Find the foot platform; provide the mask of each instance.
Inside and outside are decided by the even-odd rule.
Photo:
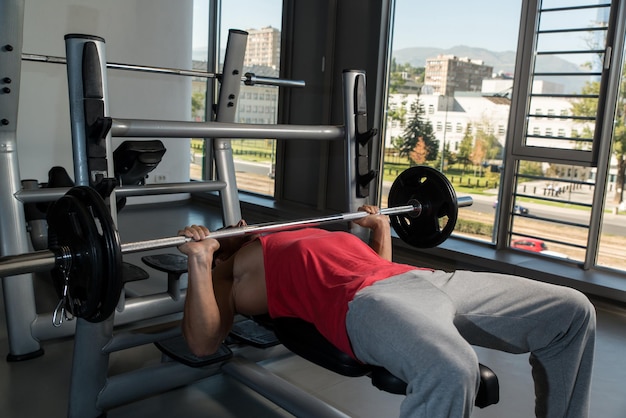
[[[170,338],[161,341],[155,342],[156,347],[164,354],[174,360],[191,367],[201,367],[231,359],[233,353],[226,345],[222,344],[217,352],[208,356],[199,357],[195,355],[190,351],[184,338],[182,335]]]

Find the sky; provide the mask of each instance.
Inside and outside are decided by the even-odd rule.
[[[220,36],[222,44],[225,45],[229,29],[239,29],[244,30],[254,28],[258,29],[267,26],[272,26],[280,29],[281,26],[282,0],[222,0],[222,27]],[[208,0],[194,0],[194,37],[193,39],[194,47],[206,46],[207,42],[204,35],[208,30],[207,24],[208,8]]]
[[[483,47],[496,51],[515,50],[521,4],[521,0],[442,0],[433,2],[421,0],[396,0],[394,43],[394,49],[418,46],[426,46],[446,48],[461,44]],[[229,28],[243,29],[256,28],[269,25],[280,28],[282,0],[222,0],[222,39],[225,40]],[[194,0],[194,16],[204,17],[208,15],[208,0]],[[206,19],[199,18],[194,24],[194,34],[206,33]],[[206,45],[203,35],[194,35],[194,45]],[[455,13],[449,14],[452,9]]]
[[[421,46],[440,48],[448,48],[459,45],[485,48],[494,51],[516,51],[521,7],[521,0],[441,0],[435,1],[413,0],[396,0],[393,42],[393,50],[410,47]]]
[[[522,0],[395,0],[395,15],[392,50],[414,47],[431,47],[447,49],[459,45],[482,48],[497,52],[516,51]],[[222,0],[222,46],[226,43],[228,29],[242,29],[259,28],[270,25],[277,28],[281,27],[282,0]],[[208,0],[194,0],[194,48],[206,45],[208,6]],[[586,26],[593,11],[580,11],[566,15],[558,14],[557,26],[568,24]],[[550,16],[543,16],[542,23],[550,24]],[[551,4],[561,0],[547,0]],[[569,44],[573,39],[568,39]]]

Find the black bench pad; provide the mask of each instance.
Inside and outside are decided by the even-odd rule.
[[[405,394],[407,385],[384,368],[361,363],[338,349],[324,338],[317,330],[314,325],[298,318],[285,318],[273,318],[274,331],[283,345],[296,354],[320,366],[345,376],[355,377],[366,375],[371,376],[372,384],[381,390],[397,394]],[[482,408],[499,402],[499,384],[498,379],[494,372],[486,366],[479,364],[481,381],[475,404],[478,407]]]

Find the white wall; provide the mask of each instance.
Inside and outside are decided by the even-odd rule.
[[[106,40],[106,61],[113,62],[177,68],[191,68],[193,0],[106,0],[27,0],[25,5],[23,53],[65,57],[64,34],[79,33],[101,36]],[[22,70],[17,138],[21,179],[33,178],[46,182],[49,168],[56,165],[64,166],[73,178],[74,172],[72,154],[66,69],[64,65],[23,61]],[[191,79],[183,77],[113,70],[108,70],[109,109],[111,117],[168,120],[191,120]],[[189,181],[189,139],[158,139],[163,141],[167,149],[162,162],[150,176],[147,182],[153,182],[157,175],[169,182]],[[159,197],[158,200],[171,200],[182,196]],[[113,138],[114,148],[125,139]],[[135,202],[149,201],[156,198],[135,198]]]

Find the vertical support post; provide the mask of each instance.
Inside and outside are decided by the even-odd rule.
[[[389,72],[389,65],[392,61],[392,53],[391,42],[394,23],[393,23],[395,12],[395,0],[383,0],[380,5],[381,9],[380,18],[380,30],[378,50],[377,66],[375,84],[375,91],[372,126],[378,128],[378,140],[372,143],[371,154],[375,156],[376,167],[381,174],[377,180],[376,194],[372,200],[376,202],[380,202],[383,189],[384,153],[386,145],[385,141],[387,128],[385,118],[389,84],[388,76]]]
[[[23,204],[14,197],[15,193],[21,189],[17,150],[17,126],[23,38],[24,0],[8,0],[0,2],[0,212],[2,216],[0,222],[0,255],[4,256],[28,252],[29,248]],[[25,274],[16,276],[2,278],[2,284],[9,344],[8,361],[15,361],[31,358],[43,354],[38,341],[32,336],[30,325],[36,320],[36,312],[32,274]]]
[[[207,56],[207,71],[214,74],[219,73],[220,25],[210,25],[208,33],[207,43],[208,47]],[[219,89],[218,87],[219,81],[215,78],[211,78],[206,80],[205,109],[205,121],[211,121],[215,120],[215,113],[214,105],[217,101]],[[202,178],[206,179],[211,177],[214,170],[214,155],[212,146],[213,142],[204,137],[205,151],[202,169]],[[209,0],[209,5],[208,22],[219,22],[221,10],[221,0]],[[211,147],[206,145],[211,144]]]
[[[347,211],[352,212],[356,211],[360,206],[366,203],[366,198],[361,196],[359,192],[358,173],[359,156],[357,150],[360,145],[357,141],[357,134],[361,128],[363,114],[359,112],[359,101],[364,101],[365,81],[365,75],[363,71],[355,70],[344,70],[343,75],[344,121],[345,128],[346,164],[346,172],[345,177],[346,181]],[[351,222],[350,227],[350,232],[367,241],[370,231]]]
[[[101,119],[109,115],[106,70],[105,43],[103,38],[87,35],[69,34],[65,36],[72,139],[74,162],[75,184],[80,185],[95,185],[103,178],[111,178],[114,171],[111,144],[110,130],[102,131]],[[102,411],[98,409],[98,398],[106,386],[108,374],[109,355],[104,352],[104,347],[111,341],[113,334],[114,314],[104,322],[92,323],[80,318],[76,320],[75,340],[68,409],[68,417],[96,417],[101,415]],[[109,199],[109,206],[112,218],[117,222],[114,190]]]
[[[111,318],[99,323],[90,323],[79,317],[76,322],[76,328],[68,405],[68,418],[94,418],[103,416],[104,411],[99,408],[99,399],[106,387],[108,375],[109,354],[105,352],[104,348],[111,340],[113,332],[113,314]]]
[[[239,95],[243,68],[243,63],[247,42],[248,33],[240,30],[230,30],[225,55],[218,101],[216,121],[221,122],[234,122]],[[222,209],[224,220],[224,225],[234,225],[241,219],[241,212],[236,179],[231,140],[216,138],[214,142],[214,154],[218,179],[226,182],[226,188],[221,191]]]
[[[113,156],[110,130],[105,122],[105,117],[109,115],[106,69],[105,40],[101,37],[79,34],[67,34],[65,38],[71,126],[75,181],[76,185],[88,185],[95,186],[104,178],[113,177],[114,169]],[[116,221],[115,191],[113,191],[109,202],[112,217]]]

